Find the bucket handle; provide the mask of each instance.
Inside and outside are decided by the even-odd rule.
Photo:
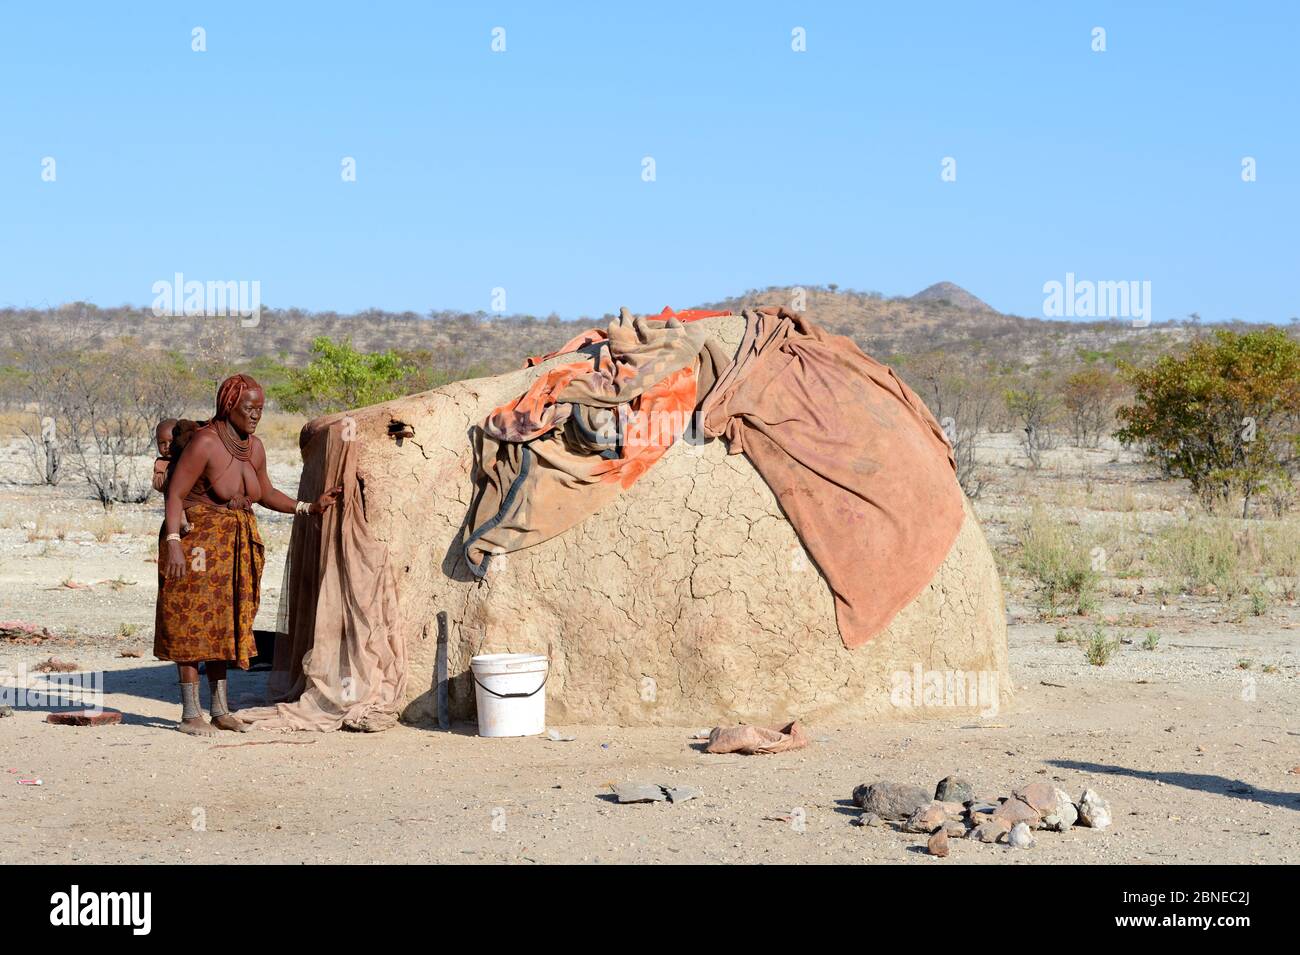
[[[522,692],[510,693],[499,693],[489,688],[479,681],[476,674],[471,670],[471,676],[477,686],[493,696],[501,699],[520,698],[527,698],[535,695],[543,689],[549,676],[549,666],[547,671],[544,675],[541,683],[535,690],[526,693]]]

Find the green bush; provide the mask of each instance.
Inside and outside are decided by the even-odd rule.
[[[336,342],[325,336],[314,339],[311,351],[314,357],[306,368],[289,370],[287,382],[267,388],[284,411],[314,416],[363,407],[392,399],[405,393],[398,385],[412,373],[413,366],[393,352],[361,353],[348,341]]]
[[[1086,661],[1091,665],[1100,667],[1106,665],[1120,646],[1119,640],[1110,638],[1104,629],[1098,626],[1093,628],[1086,637],[1081,637],[1080,641]]]
[[[1186,478],[1207,507],[1228,500],[1235,494],[1242,496],[1242,517],[1248,515],[1251,498],[1275,485],[1285,484],[1300,464],[1300,344],[1279,327],[1244,333],[1223,330],[1192,343],[1181,355],[1165,355],[1146,368],[1123,365],[1124,374],[1136,390],[1133,404],[1118,409],[1117,416],[1123,426],[1115,435],[1121,440],[1138,446],[1168,475]]]

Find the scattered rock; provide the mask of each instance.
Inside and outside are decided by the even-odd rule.
[[[906,832],[929,834],[940,828],[947,819],[947,815],[939,805],[932,803],[931,805],[918,809],[909,816],[902,826],[902,830]]]
[[[612,785],[613,791],[620,803],[654,802],[667,800],[668,796],[663,787],[653,784],[632,782]]]
[[[1066,793],[1059,788],[1055,789],[1057,803],[1043,816],[1041,827],[1052,831],[1061,832],[1068,830],[1074,825],[1078,817],[1078,813],[1074,804]]]
[[[928,852],[942,857],[948,855],[950,839],[966,838],[989,844],[1004,841],[1013,848],[1026,849],[1035,846],[1034,828],[1063,832],[1076,824],[1103,829],[1113,822],[1109,805],[1092,789],[1085,790],[1077,806],[1065,791],[1049,781],[1032,782],[1013,790],[1011,796],[993,799],[975,798],[970,781],[951,775],[938,783],[934,800],[924,799],[922,789],[908,784],[889,781],[858,785],[853,792],[854,803],[864,810],[852,823],[861,827],[881,827],[888,820],[901,820],[900,831],[929,835]]]
[[[120,724],[122,720],[122,715],[119,711],[106,710],[92,714],[85,711],[72,711],[52,712],[47,715],[46,722],[57,725],[86,726],[100,726]]]
[[[963,778],[951,775],[942,780],[937,784],[934,796],[935,801],[966,803],[975,799],[972,783]]]
[[[991,817],[998,808],[1000,804],[996,801],[977,799],[967,802],[966,807],[967,815],[972,825],[977,825]]]
[[[142,657],[142,652],[135,650],[124,650],[119,653],[119,658],[138,658]]]
[[[908,783],[885,781],[864,784],[853,790],[853,802],[864,810],[852,823],[858,826],[881,826],[888,820],[902,820],[901,832],[931,834],[930,846],[943,846],[943,852],[930,851],[932,855],[948,855],[948,839],[968,838],[987,843],[1004,841],[1015,848],[1029,848],[1037,844],[1031,830],[1046,829],[1061,833],[1077,824],[1104,830],[1112,821],[1109,804],[1094,790],[1085,790],[1076,807],[1066,792],[1051,782],[1031,782],[996,800],[975,798],[970,782],[955,775],[941,779],[935,790],[936,799],[923,799],[923,790]],[[942,800],[938,796],[966,796],[959,802],[953,798]]]
[[[1111,824],[1112,818],[1109,803],[1092,789],[1086,789],[1083,794],[1077,806],[1078,814],[1078,823],[1083,826],[1099,829],[1105,829]]]
[[[989,818],[989,820],[982,822],[969,832],[967,838],[975,839],[983,843],[995,843],[1009,832],[1010,825],[1002,820]]]
[[[885,821],[877,814],[873,812],[864,812],[850,822],[854,825],[864,827],[882,827]]]
[[[1012,848],[1021,849],[1027,849],[1035,846],[1035,840],[1026,822],[1018,822],[1011,829],[1007,835],[1006,841]]]
[[[6,705],[4,706],[0,706],[0,718],[12,717],[14,714],[11,706]]]
[[[668,801],[675,804],[703,796],[702,790],[689,786],[681,786],[671,787],[658,784],[638,782],[612,784],[612,789],[619,803],[635,803]]]
[[[905,820],[918,809],[928,806],[932,801],[929,793],[920,786],[890,781],[882,781],[870,784],[861,784],[853,790],[853,802],[865,811],[874,812],[884,819]]]
[[[1041,819],[1040,812],[1018,797],[1013,796],[1001,804],[993,813],[991,819],[1004,821],[1009,828],[1020,822],[1024,822],[1033,826],[1037,826]]]
[[[1057,799],[1056,794],[1058,790],[1053,784],[1039,781],[1013,791],[1013,796],[1021,800],[1034,809],[1042,816],[1056,807]]]

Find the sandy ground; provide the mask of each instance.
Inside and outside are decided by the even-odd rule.
[[[1258,617],[1209,598],[1111,592],[1095,615],[1126,641],[1107,666],[1089,666],[1079,646],[1056,640],[1061,621],[1042,621],[1027,596],[1010,587],[1011,665],[1017,691],[1014,704],[984,718],[942,713],[923,721],[808,727],[815,742],[805,750],[770,757],[708,756],[686,728],[557,727],[578,736],[574,742],[478,739],[471,724],[446,732],[404,725],[382,734],[230,734],[210,743],[178,735],[174,669],[151,659],[157,505],[117,508],[110,519],[73,484],[52,491],[23,484],[21,461],[12,446],[0,462],[0,616],[40,624],[56,634],[39,645],[0,640],[0,680],[52,655],[104,675],[105,705],[126,714],[122,726],[71,728],[43,723],[48,706],[20,707],[0,724],[0,862],[891,862],[942,865],[969,863],[1282,863],[1300,860],[1300,662],[1295,647],[1300,610],[1283,600]],[[851,791],[859,783],[890,779],[931,786],[949,773],[964,775],[989,797],[1047,778],[1076,797],[1089,786],[1109,800],[1116,818],[1111,830],[1041,833],[1030,851],[959,841],[946,861],[928,857],[922,836],[852,825]],[[1025,492],[1051,483],[1040,475],[1021,483],[1011,469],[979,505],[992,541],[1001,539]],[[634,780],[694,786],[704,795],[685,803],[620,805],[611,800],[610,783]],[[262,625],[273,625],[289,524],[261,515],[269,552]],[[1118,476],[1128,511],[1160,520],[1171,490]],[[296,485],[295,457],[286,449],[272,454],[272,477],[288,491]],[[266,675],[235,673],[231,696],[254,701]],[[1154,651],[1141,645],[1152,629],[1161,637]],[[1065,501],[1074,493],[1063,485],[1052,492]]]
[[[177,712],[172,668],[84,647],[78,662],[105,671],[106,705],[127,714],[122,726],[77,728],[45,725],[43,711],[22,710],[0,723],[0,824],[6,832],[0,862],[621,862],[1206,863],[1284,863],[1300,860],[1300,776],[1288,772],[1300,762],[1299,696],[1294,678],[1259,675],[1253,702],[1242,700],[1242,680],[1227,659],[1242,651],[1289,657],[1290,632],[1218,632],[1220,650],[1191,635],[1151,653],[1128,646],[1104,671],[1079,662],[1077,648],[1057,646],[1043,626],[1016,626],[1012,638],[1013,671],[1024,679],[1014,706],[985,719],[953,718],[870,726],[814,726],[807,750],[770,757],[710,756],[682,728],[571,727],[576,741],[479,739],[469,724],[447,732],[402,726],[381,735],[229,734],[212,743],[186,738],[170,729]],[[991,796],[1024,782],[1051,778],[1074,796],[1091,786],[1108,799],[1117,818],[1111,830],[1039,834],[1037,847],[1025,851],[961,841],[943,862],[924,855],[922,836],[852,826],[851,790],[858,783],[892,778],[929,785],[951,772],[962,774]],[[698,787],[705,795],[685,803],[620,805],[610,801],[610,782],[640,780]],[[235,675],[235,693],[256,694],[264,674]],[[9,650],[0,659],[9,665],[40,654]],[[44,786],[16,785],[34,775]]]

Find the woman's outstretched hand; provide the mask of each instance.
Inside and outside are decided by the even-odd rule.
[[[313,513],[320,514],[340,501],[344,488],[340,485],[325,491],[317,500],[313,505]]]

